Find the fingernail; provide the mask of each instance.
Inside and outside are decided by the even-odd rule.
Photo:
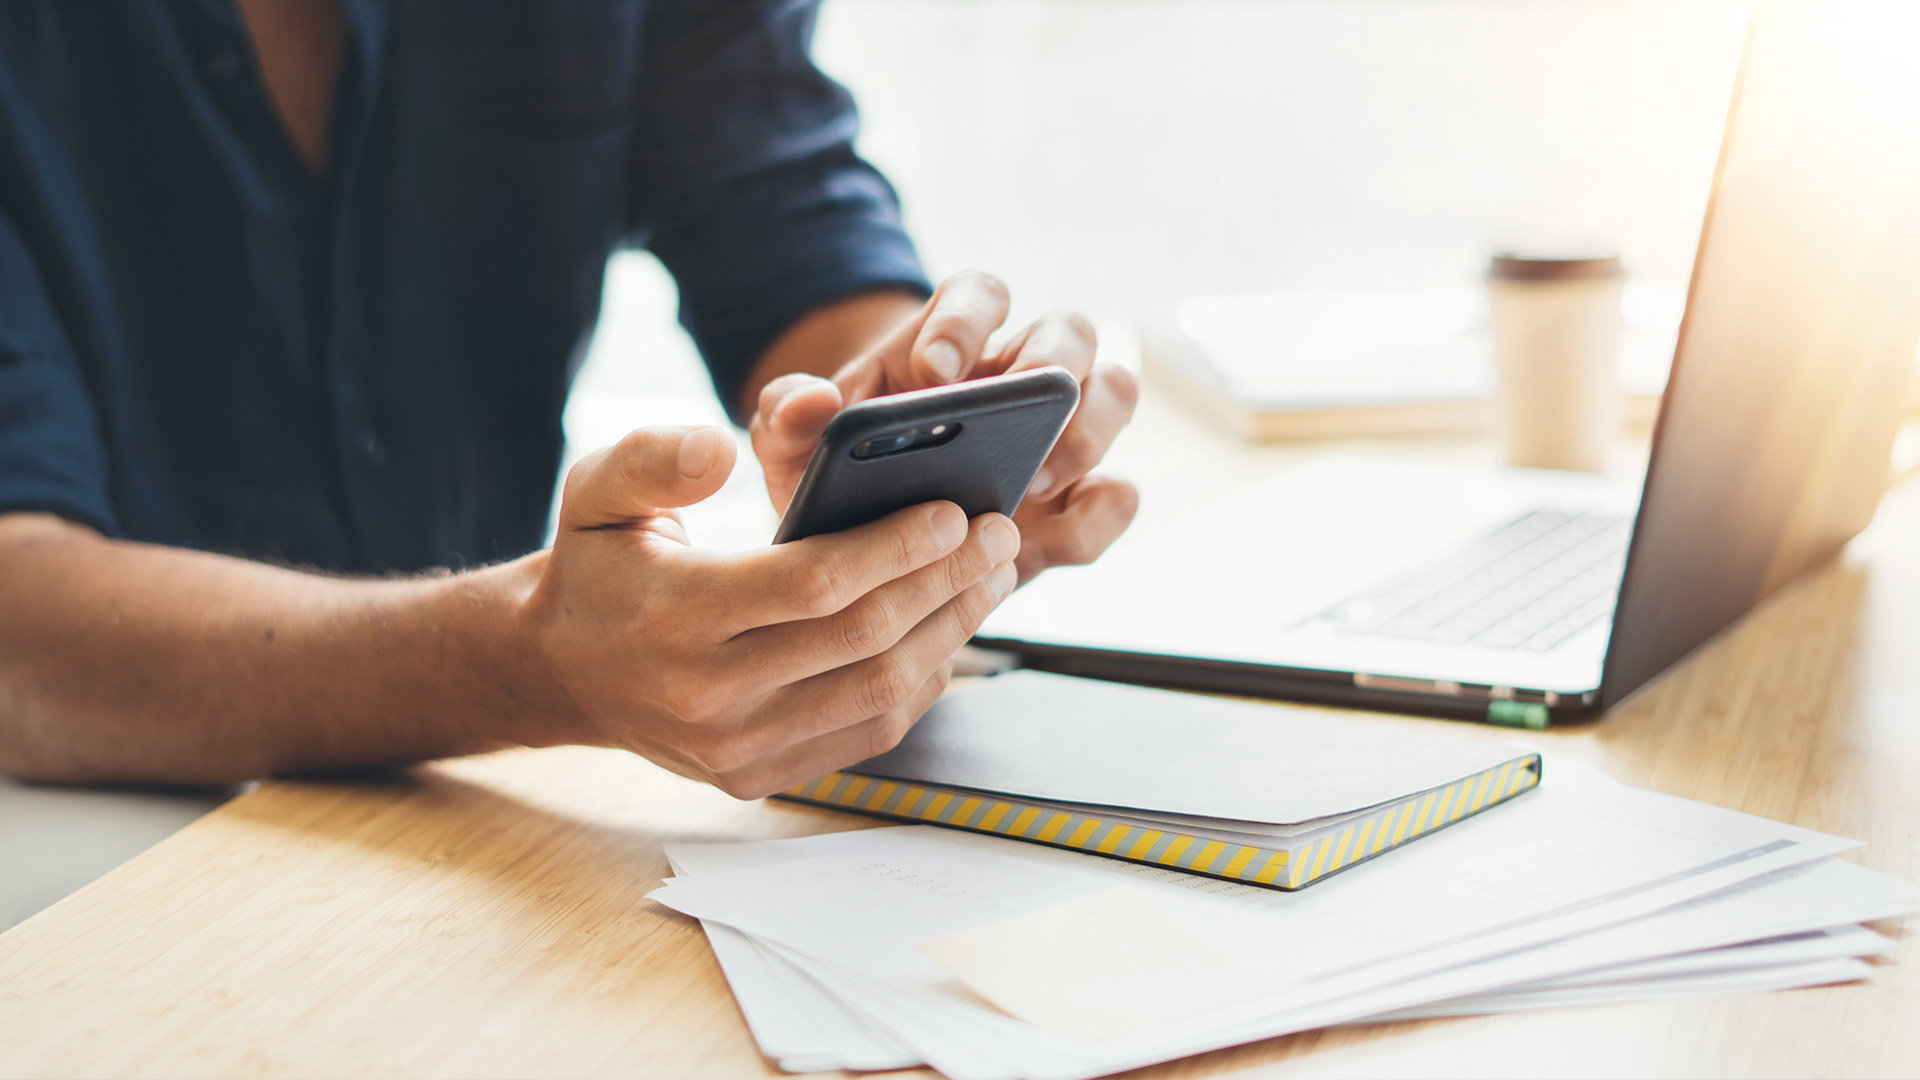
[[[1042,495],[1050,489],[1053,483],[1053,476],[1050,470],[1043,468],[1035,473],[1033,480],[1027,492],[1027,497],[1037,497]]]
[[[992,564],[998,564],[1011,560],[1019,551],[1019,538],[1014,526],[1010,522],[999,521],[985,528],[981,538],[982,550]]]
[[[961,366],[961,358],[957,349],[950,343],[943,340],[936,340],[925,347],[922,354],[928,366],[940,379],[950,381],[958,376]]]
[[[696,479],[706,476],[713,468],[720,454],[726,435],[717,428],[706,427],[697,429],[684,436],[678,453],[677,466],[682,475],[689,479]]]
[[[778,399],[773,408],[768,414],[768,422],[775,424],[781,423],[791,404],[797,395],[789,393]]]
[[[1017,582],[1017,572],[1012,563],[1006,563],[997,567],[987,575],[984,580],[997,601],[1002,600],[1013,590]]]
[[[931,523],[934,535],[941,551],[948,551],[959,545],[966,536],[968,524],[965,515],[956,506],[948,505],[936,509],[932,516]]]

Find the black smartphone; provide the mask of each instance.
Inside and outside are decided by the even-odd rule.
[[[952,500],[971,518],[989,511],[1012,515],[1073,413],[1079,398],[1078,382],[1064,369],[1050,367],[878,398],[848,406],[831,420],[808,464],[774,538],[776,544],[866,524],[909,506],[936,500]]]

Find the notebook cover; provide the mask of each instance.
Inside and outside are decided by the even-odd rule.
[[[1183,815],[1229,821],[1292,825],[1351,815],[1500,766],[1526,751],[1467,731],[1426,723],[1231,700],[1032,671],[1013,671],[949,693],[934,704],[892,750],[850,767],[860,775],[1000,794],[1042,803],[1086,804],[1149,812],[1149,816]]]
[[[1054,846],[1184,872],[1288,891],[1299,889],[1508,800],[1540,783],[1542,766],[1539,754],[1521,754],[1506,762],[1456,781],[1369,809],[1328,830],[1250,845],[1196,835],[1173,824],[1159,830],[1108,820],[1097,811],[1069,810],[1040,801],[934,784],[887,779],[842,770],[787,790],[777,797],[901,821],[939,825]]]

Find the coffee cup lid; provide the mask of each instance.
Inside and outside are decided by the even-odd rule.
[[[1624,273],[1619,255],[1594,252],[1565,252],[1505,251],[1493,255],[1488,276],[1495,280],[1563,280],[1619,277]]]

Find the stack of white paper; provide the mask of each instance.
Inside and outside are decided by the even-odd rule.
[[[931,827],[887,828],[780,841],[671,847],[676,877],[652,897],[702,921],[762,1050],[789,1071],[893,1068],[925,1063],[958,1080],[1085,1078],[1307,1028],[1362,1020],[1518,1010],[1647,998],[1785,988],[1865,978],[1891,942],[1859,923],[1906,914],[1914,887],[1833,857],[1854,842],[1618,784],[1557,760],[1539,789],[1395,853],[1293,894]]]

